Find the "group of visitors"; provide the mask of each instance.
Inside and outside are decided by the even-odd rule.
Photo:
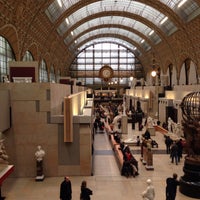
[[[60,186],[60,200],[71,200],[72,198],[72,191],[71,180],[66,176],[62,182]],[[90,200],[90,195],[94,194],[93,193],[92,190],[87,187],[87,183],[84,179],[81,184],[80,200]]]
[[[118,148],[122,151],[123,157],[123,165],[121,171],[121,175],[123,176],[130,177],[134,177],[139,175],[138,162],[133,155],[130,149],[130,147],[123,142],[121,142],[120,137],[117,131],[113,131],[112,133],[114,136],[115,141],[120,144],[120,148]],[[165,139],[166,149],[166,153],[170,155],[172,164],[174,161],[177,165],[178,163],[182,157],[183,146],[182,139],[178,141],[174,141],[168,136],[167,135]],[[177,180],[177,174],[174,173],[172,177],[168,177],[166,180],[166,200],[175,200],[177,190],[177,186],[181,183]],[[140,106],[140,103],[137,103],[137,108],[135,111],[133,107],[132,114],[132,129],[135,129],[135,123],[139,122],[138,123],[139,127],[138,128],[140,132],[143,129],[142,124],[143,113]],[[147,182],[147,186],[146,190],[142,193],[142,196],[144,200],[154,200],[155,198],[155,191],[151,179],[149,179],[145,182]],[[123,107],[121,104],[117,105],[113,105],[111,106],[110,104],[106,106],[106,108],[111,115],[109,117],[109,124],[111,124],[113,120],[119,113],[123,111]],[[96,120],[98,127],[101,118],[105,119],[105,122],[108,117],[105,110],[100,105],[96,111],[96,113],[100,112],[101,113],[97,114],[97,122]],[[150,133],[147,129],[143,135],[141,136],[146,140],[154,141],[151,143],[151,147],[157,147],[158,149],[158,143],[154,140],[151,139]],[[137,145],[140,146],[140,136],[138,136],[137,139]],[[81,192],[80,199],[85,199],[87,198],[82,198],[82,185],[81,188]],[[82,182],[83,188],[86,188],[86,183],[85,181],[85,187],[83,183]],[[90,196],[93,192],[89,189]],[[141,119],[137,119],[140,115],[141,112]]]
[[[180,183],[177,179],[178,176],[175,172],[172,177],[168,177],[166,180],[166,200],[175,200],[176,195],[177,191],[177,186],[181,184]],[[62,182],[60,186],[60,200],[71,200],[72,198],[72,189],[71,180],[66,176]],[[154,200],[155,198],[155,190],[151,179],[147,179],[146,184],[147,182],[147,188],[142,193],[143,200]],[[90,200],[90,197],[93,193],[93,191],[87,187],[87,183],[84,179],[81,184],[80,200]]]
[[[130,176],[134,177],[139,175],[138,168],[138,162],[132,154],[129,146],[124,144],[124,142],[121,142],[120,145],[120,150],[122,151],[123,155],[123,165],[121,171],[121,175],[126,176],[128,178]]]
[[[174,141],[168,136],[167,135],[165,139],[166,149],[166,153],[169,154],[170,154],[171,162],[174,163],[174,160],[177,166],[179,161],[180,162],[181,157],[182,159],[183,147],[183,143],[182,139],[177,140],[179,141]]]

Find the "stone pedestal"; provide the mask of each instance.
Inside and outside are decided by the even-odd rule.
[[[126,115],[122,115],[121,121],[122,125],[121,130],[122,130],[122,134],[128,134],[128,117]]]
[[[148,127],[147,129],[149,132],[151,136],[155,136],[155,128],[153,127]]]
[[[143,155],[142,162],[145,166],[147,162],[147,147],[143,146]]]
[[[43,167],[43,161],[37,161],[36,163],[37,175],[35,179],[37,181],[43,181],[44,180]]]
[[[148,170],[154,170],[153,163],[153,155],[151,150],[147,149],[146,154],[146,162],[147,160],[145,168]]]

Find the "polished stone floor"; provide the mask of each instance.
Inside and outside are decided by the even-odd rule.
[[[151,137],[159,143],[159,148],[154,150],[153,163],[154,170],[147,170],[140,160],[139,147],[131,146],[131,148],[136,158],[139,162],[139,175],[135,178],[132,177],[128,178],[121,176],[106,133],[98,133],[95,135],[94,146],[94,176],[72,176],[70,177],[72,184],[73,196],[73,200],[79,200],[80,192],[80,185],[82,180],[86,180],[89,188],[93,190],[92,200],[142,200],[141,194],[146,187],[146,181],[149,177],[152,179],[156,195],[155,200],[165,200],[165,181],[167,177],[171,176],[174,172],[178,174],[179,177],[183,175],[182,169],[184,160],[183,160],[177,165],[170,162],[169,155],[165,154],[165,149],[164,138],[162,134],[156,131],[156,135]],[[64,177],[53,177],[47,178],[47,176],[43,182],[36,182],[34,178],[8,178],[2,186],[2,196],[6,196],[6,200],[45,200],[43,199],[54,200],[59,199],[59,190],[60,184]],[[133,131],[129,125],[127,138],[134,137],[137,135],[141,135],[145,131]],[[196,200],[181,194],[178,190],[176,200]]]

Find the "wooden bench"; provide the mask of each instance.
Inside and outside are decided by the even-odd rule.
[[[123,154],[121,150],[120,149],[120,145],[118,144],[117,143],[114,147],[115,156],[120,172],[121,172],[124,160],[123,158]]]
[[[109,138],[111,145],[112,148],[114,152],[117,163],[120,170],[121,171],[123,163],[123,154],[121,150],[120,149],[120,144],[115,141],[114,136],[113,134],[109,134]]]

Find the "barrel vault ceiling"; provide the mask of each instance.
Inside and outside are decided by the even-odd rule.
[[[13,2],[13,10],[18,10],[15,12],[20,12],[20,7],[28,7],[35,6],[32,20],[35,24],[40,18],[40,23],[49,23],[46,27],[48,42],[52,44],[48,46],[54,46],[54,44],[59,38],[59,42],[62,41],[62,47],[67,48],[62,52],[70,54],[70,58],[67,58],[68,63],[71,63],[78,53],[89,45],[104,41],[109,42],[114,42],[124,46],[132,51],[137,55],[143,55],[149,52],[155,52],[155,47],[163,42],[168,43],[168,38],[174,33],[184,28],[185,24],[189,22],[200,14],[200,0],[43,0],[17,1],[10,0],[8,1],[0,0],[6,8],[6,2]],[[55,35],[56,34],[57,38],[50,37],[50,35]]]

